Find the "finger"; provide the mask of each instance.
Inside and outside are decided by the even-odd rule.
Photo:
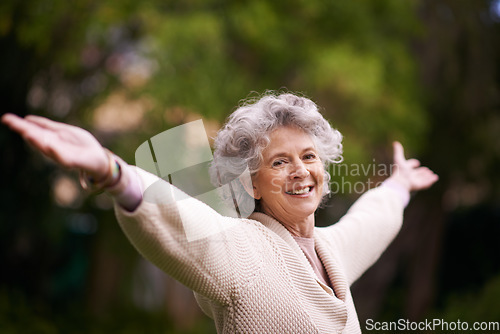
[[[27,121],[21,117],[18,116],[13,114],[7,114],[3,116],[2,117],[2,122],[6,125],[12,130],[24,136],[27,133],[31,131],[35,131],[35,129],[39,129],[39,126],[38,126]]]
[[[420,175],[435,175],[437,176],[430,168],[423,166],[415,169],[415,173],[416,172]]]
[[[422,167],[417,170],[415,177],[417,185],[416,186],[417,190],[427,189],[428,188],[438,181],[439,178],[438,175],[433,172],[429,169],[425,167]]]
[[[44,128],[55,131],[68,127],[69,125],[62,123],[50,120],[50,119],[44,117],[33,115],[29,115],[24,118],[28,121],[38,125]]]
[[[12,130],[16,132],[21,135],[26,142],[31,146],[41,151],[47,155],[47,147],[52,140],[49,140],[49,137],[53,137],[54,132],[38,125],[23,118],[13,114],[9,114],[2,117],[2,122],[8,126]]]
[[[422,172],[422,178],[424,178],[428,180],[432,181],[432,184],[433,183],[439,179],[439,176],[436,174],[431,170],[427,168],[425,168]]]
[[[12,128],[12,125],[14,125],[20,121],[18,120],[23,120],[23,118],[11,113],[5,113],[1,118],[2,123],[9,127],[10,128]]]
[[[20,117],[16,115],[11,113],[7,113],[1,116],[1,122],[5,124],[5,125],[9,125],[9,124],[13,119],[18,118]]]
[[[420,166],[420,164],[421,164],[419,160],[415,159],[410,159],[406,160],[407,165],[411,168],[416,168]]]
[[[393,159],[395,164],[398,165],[402,165],[406,160],[404,155],[404,151],[403,147],[401,143],[397,141],[393,142],[393,148],[394,152]]]

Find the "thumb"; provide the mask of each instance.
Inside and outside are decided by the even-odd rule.
[[[397,141],[396,141],[394,142],[393,143],[393,152],[394,150],[393,156],[394,164],[398,166],[403,165],[406,160],[404,154],[404,149],[401,143]]]

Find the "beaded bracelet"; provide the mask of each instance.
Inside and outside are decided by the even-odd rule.
[[[79,177],[80,183],[83,189],[87,191],[100,191],[117,184],[121,177],[121,168],[117,160],[111,151],[105,148],[104,149],[108,157],[109,167],[107,175],[103,179],[99,181],[90,176],[84,171],[80,169]]]

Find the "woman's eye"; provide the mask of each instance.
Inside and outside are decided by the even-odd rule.
[[[307,153],[304,157],[305,160],[312,160],[316,159],[316,155],[312,153],[308,154]]]
[[[281,166],[286,162],[283,160],[277,160],[273,162],[272,165],[273,167],[277,167]]]

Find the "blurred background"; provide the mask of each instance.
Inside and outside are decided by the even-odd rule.
[[[98,0],[3,0],[0,4],[0,79],[1,113],[34,114],[87,128],[105,145],[133,165],[135,149],[147,139],[171,127],[201,118],[212,137],[241,100],[271,89],[300,92],[317,102],[326,118],[343,133],[346,166],[388,165],[391,161],[391,141],[402,141],[408,156],[416,157],[440,175],[440,180],[432,189],[415,195],[407,210],[402,232],[379,261],[352,288],[362,328],[368,318],[378,321],[440,319],[448,321],[500,321],[500,0],[382,0],[378,1],[274,0],[162,0]],[[199,311],[190,293],[140,258],[119,229],[107,194],[89,195],[80,190],[75,172],[61,170],[23,144],[19,137],[2,127],[0,131],[1,158],[0,173],[0,333],[215,333],[211,320]],[[324,225],[337,221],[361,192],[347,188],[334,194],[325,208],[318,212],[318,222]],[[332,179],[352,184],[381,178],[377,174],[348,172]]]

